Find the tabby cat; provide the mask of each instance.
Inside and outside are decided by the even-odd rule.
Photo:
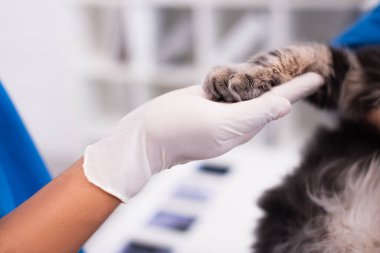
[[[380,109],[380,47],[368,47],[355,51],[332,48],[323,44],[312,43],[291,46],[255,56],[243,64],[232,66],[218,66],[209,73],[204,83],[206,94],[215,101],[235,102],[255,98],[274,87],[290,80],[296,76],[308,72],[318,72],[324,79],[325,84],[317,91],[305,99],[320,108],[336,111],[340,122],[335,129],[320,128],[308,145],[300,164],[292,174],[288,175],[280,185],[266,192],[259,201],[259,205],[265,213],[259,222],[256,232],[256,241],[253,247],[254,252],[261,253],[371,253],[380,252]]]

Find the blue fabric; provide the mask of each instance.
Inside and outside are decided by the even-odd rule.
[[[351,49],[355,49],[366,46],[376,45],[380,45],[380,5],[371,11],[365,14],[352,26],[344,32],[331,43],[333,47],[346,47]]]
[[[50,176],[24,125],[0,81],[0,218],[6,215],[31,196],[51,180]],[[83,253],[83,249],[78,252]]]
[[[43,186],[50,181],[50,177],[43,162],[34,145],[15,108],[8,97],[6,91],[0,82],[0,217],[4,216],[15,208],[31,196]]]

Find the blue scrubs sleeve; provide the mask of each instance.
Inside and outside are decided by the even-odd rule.
[[[331,45],[334,47],[346,47],[352,49],[356,49],[364,46],[379,45],[380,43],[380,5],[361,17],[355,24],[334,40],[332,41]]]
[[[0,84],[0,217],[2,217],[11,211],[31,196],[43,186],[50,181],[50,177],[44,164],[24,125],[10,99],[1,83]]]
[[[51,178],[42,160],[23,123],[0,81],[0,218],[6,215],[31,196],[51,180]],[[79,253],[85,252],[80,249]]]

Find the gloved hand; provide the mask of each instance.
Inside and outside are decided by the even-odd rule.
[[[248,141],[268,123],[285,115],[290,111],[292,102],[309,94],[317,89],[322,83],[322,78],[314,73],[308,73],[273,89],[258,98],[247,101],[231,104],[213,102],[205,98],[205,94],[200,86],[193,86],[171,92],[156,98],[139,107],[127,115],[118,123],[109,136],[87,147],[84,156],[84,171],[88,180],[105,191],[115,196],[124,202],[139,192],[152,175],[175,165],[197,160],[212,158],[223,154],[235,147]]]

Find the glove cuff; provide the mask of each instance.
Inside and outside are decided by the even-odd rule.
[[[100,188],[104,191],[116,197],[125,203],[139,192],[149,180],[152,174],[146,153],[145,143],[140,121],[134,121],[128,123],[125,127],[119,128],[108,137],[89,146],[85,150],[83,167],[85,176],[89,182]]]

